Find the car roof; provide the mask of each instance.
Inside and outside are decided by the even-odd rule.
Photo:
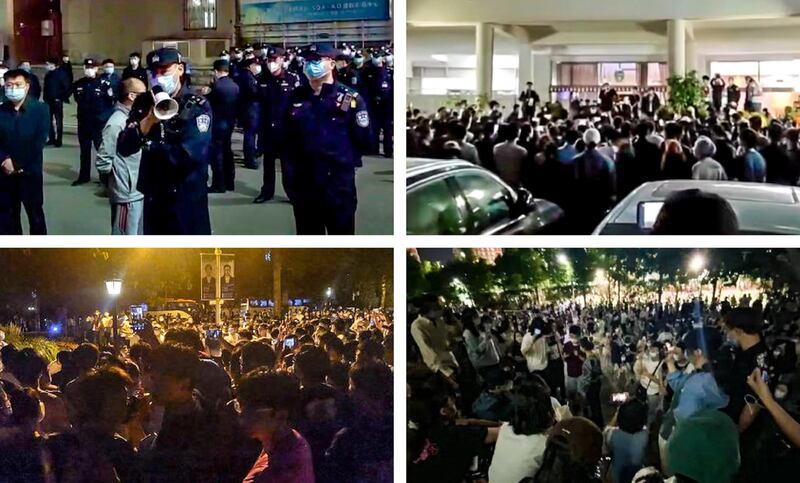
[[[462,169],[476,168],[481,169],[479,166],[464,160],[458,159],[442,160],[436,159],[414,158],[409,158],[407,161],[406,178],[408,187],[415,183],[440,173]]]
[[[775,233],[800,234],[800,194],[797,187],[762,183],[727,181],[683,180],[668,180],[645,183],[631,193],[612,210],[597,230],[608,224],[637,224],[638,205],[643,202],[656,202],[663,201],[673,192],[691,189],[697,189],[717,194],[728,201],[737,215],[741,231],[752,233]]]

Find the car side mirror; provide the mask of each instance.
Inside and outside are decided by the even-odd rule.
[[[520,213],[527,213],[532,211],[536,209],[536,200],[530,191],[525,188],[518,188],[517,191],[518,196],[517,203],[517,208]]]

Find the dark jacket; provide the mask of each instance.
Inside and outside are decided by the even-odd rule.
[[[71,89],[71,84],[66,71],[60,68],[56,68],[45,75],[44,82],[43,99],[46,102],[63,101],[69,97]]]
[[[0,105],[0,162],[10,156],[16,169],[31,174],[41,174],[43,166],[43,150],[48,138],[50,117],[48,106],[35,98],[28,96],[18,112],[10,102]]]
[[[211,90],[207,97],[212,109],[215,126],[222,123],[232,123],[236,117],[236,113],[240,92],[239,87],[233,79],[229,76],[224,76],[215,81],[211,86]]]

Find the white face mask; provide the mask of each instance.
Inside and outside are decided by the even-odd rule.
[[[95,68],[86,68],[87,69],[84,69],[85,76],[91,78],[95,78],[97,74],[97,69]]]
[[[256,76],[262,73],[262,68],[260,65],[256,65],[251,70]]]
[[[47,63],[46,68],[48,71],[52,71],[55,70],[56,66],[53,64],[48,64]]]
[[[283,67],[281,63],[275,62],[269,62],[268,65],[269,71],[273,74],[275,74],[279,72],[282,68]]]

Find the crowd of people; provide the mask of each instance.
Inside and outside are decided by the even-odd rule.
[[[203,316],[191,320],[178,317],[145,318],[119,317],[127,328],[117,345],[101,323],[79,337],[80,343],[64,343],[55,360],[49,361],[33,347],[22,348],[0,341],[0,481],[17,482],[358,482],[389,482],[393,481],[392,314],[382,310],[330,309],[296,311],[279,318],[266,313],[227,318],[221,326]]]
[[[664,112],[662,95],[651,87],[641,94],[621,96],[606,83],[594,99],[572,98],[568,103],[546,102],[542,105],[538,94],[529,86],[509,112],[494,100],[485,108],[460,101],[453,108],[443,107],[433,114],[425,114],[416,109],[407,110],[407,140],[409,156],[440,159],[462,159],[492,171],[514,188],[525,188],[535,196],[553,202],[564,210],[567,224],[566,233],[590,234],[610,209],[645,182],[671,179],[728,180],[796,186],[800,180],[800,136],[789,110],[777,117],[761,109],[761,90],[754,79],[748,78],[743,104],[742,93],[731,78],[727,85],[719,75],[705,80],[707,116],[693,108],[687,113]],[[729,203],[718,195],[700,190],[674,192],[663,210],[674,209],[671,218],[682,220],[683,226],[657,222],[652,232],[668,234],[734,234],[738,232],[738,221]],[[701,213],[693,217],[685,217],[688,212]]]
[[[281,162],[281,182],[294,210],[297,231],[301,234],[353,234],[357,200],[355,173],[365,155],[377,155],[392,156],[393,56],[391,46],[359,49],[344,44],[340,49],[326,43],[290,49],[259,43],[224,50],[213,64],[212,81],[206,86],[192,85],[191,65],[176,49],[164,48],[146,54],[132,52],[120,76],[114,59],[83,59],[83,76],[75,80],[69,54],[47,60],[45,77],[41,82],[27,61],[12,69],[0,63],[4,86],[0,101],[0,234],[22,234],[20,214],[24,206],[32,234],[46,234],[43,187],[43,153],[45,146],[62,147],[64,103],[77,103],[79,172],[73,186],[90,183],[93,163],[111,206],[110,234],[211,234],[207,194],[233,191],[236,170],[231,139],[236,125],[243,129],[243,167],[256,170],[263,156],[263,185],[254,203],[266,203],[275,197],[276,159]]]
[[[795,481],[800,466],[800,436],[797,346],[800,342],[800,295],[783,291],[721,300],[675,300],[661,304],[653,300],[589,306],[572,301],[553,304],[500,304],[482,308],[446,306],[435,296],[422,296],[409,306],[407,467],[409,481],[429,482],[550,483],[732,483]]]

